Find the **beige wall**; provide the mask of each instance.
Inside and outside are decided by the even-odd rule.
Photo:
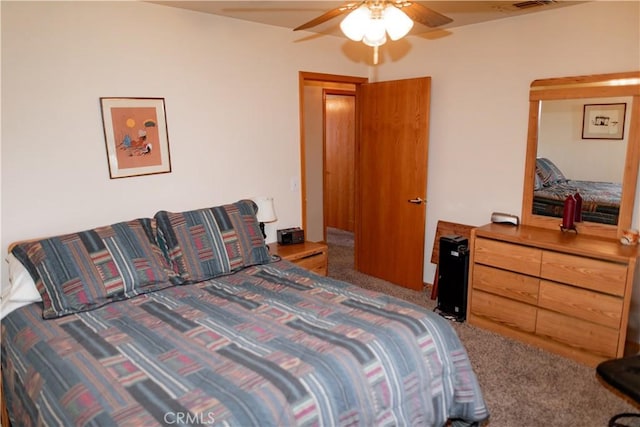
[[[533,79],[640,69],[640,4],[636,2],[595,2],[450,30],[445,37],[412,36],[395,47],[391,43],[381,49],[381,64],[373,69],[345,54],[354,44],[341,38],[304,33],[139,2],[1,2],[2,65],[1,230],[2,252],[10,241],[77,230],[155,213],[158,209],[181,210],[227,202],[254,195],[273,195],[279,220],[267,226],[268,240],[275,240],[275,229],[300,225],[300,193],[291,189],[291,181],[299,178],[298,71],[367,76],[374,81],[420,76],[432,76],[427,235],[425,241],[425,281],[432,282],[435,267],[429,261],[438,219],[479,225],[488,222],[491,211],[520,212],[526,141],[528,87]],[[173,172],[168,174],[109,180],[99,104],[100,96],[165,97]],[[636,285],[632,323],[640,310],[640,293]],[[6,282],[6,267],[2,265],[2,281]]]
[[[456,29],[447,36],[436,39],[415,38],[415,47],[399,62],[387,64],[380,68],[376,77],[383,80],[425,75],[432,75],[432,86],[427,220],[426,259],[429,259],[437,220],[442,219],[474,225],[487,223],[493,210],[520,214],[527,132],[529,86],[533,79],[636,70],[640,68],[640,2],[594,2]]]
[[[401,61],[384,63],[380,68],[372,71],[372,78],[385,80],[427,75],[432,76],[432,89],[428,188],[427,231],[425,242],[425,280],[431,281],[436,267],[429,263],[437,221],[441,219],[473,225],[479,225],[489,222],[491,211],[508,212],[520,215],[526,144],[529,86],[534,79],[640,70],[640,1],[595,1],[569,7],[454,29],[448,35],[438,38],[416,37],[411,40],[412,47]],[[630,336],[640,342],[640,277],[635,283],[630,320]],[[640,197],[636,196],[636,206],[633,224],[640,228],[638,209]]]
[[[305,159],[306,189],[306,205],[305,238],[312,241],[324,241],[323,218],[323,132],[323,84],[305,85],[304,92],[304,103]]]
[[[552,160],[567,178],[574,180],[604,181],[621,183],[625,164],[631,113],[632,97],[613,97],[608,98],[557,100],[546,101],[542,102],[538,140],[538,157],[546,157]],[[599,104],[604,102],[609,103],[627,103],[623,139],[619,140],[589,139],[582,139],[582,133],[584,104]]]
[[[153,215],[159,209],[182,210],[235,201],[243,197],[273,195],[279,221],[266,225],[269,241],[275,241],[275,229],[301,225],[299,186],[292,189],[292,182],[300,182],[298,99],[298,72],[304,70],[351,75],[366,75],[366,67],[339,56],[327,62],[338,51],[343,40],[333,37],[312,41],[312,48],[299,40],[309,36],[277,28],[141,2],[0,2],[2,14],[2,252],[11,241],[80,230],[136,217]],[[99,99],[104,96],[165,97],[172,170],[167,174],[111,180],[108,172]],[[7,276],[3,262],[3,284]]]

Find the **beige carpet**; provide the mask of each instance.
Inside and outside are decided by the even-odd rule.
[[[486,426],[493,427],[579,426],[584,427],[604,427],[612,415],[622,412],[636,412],[640,410],[607,389],[597,380],[594,369],[539,349],[463,323],[451,322],[466,348],[479,380],[491,415]],[[408,290],[358,272],[353,269],[353,242],[351,234],[333,229],[328,233],[329,253],[329,276],[414,302],[432,310],[436,304],[427,293]],[[640,426],[640,421],[629,424],[634,427]]]

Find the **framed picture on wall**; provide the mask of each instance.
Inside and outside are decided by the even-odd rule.
[[[164,98],[131,98],[101,97],[100,99],[110,179],[171,172],[171,167]]]
[[[611,139],[622,140],[624,135],[624,127],[626,108],[626,103],[616,103],[612,104],[584,104],[582,139]]]

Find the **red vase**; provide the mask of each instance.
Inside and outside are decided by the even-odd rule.
[[[564,205],[563,214],[562,229],[573,229],[574,227],[575,215],[576,201],[573,195],[569,195],[565,200]]]
[[[575,205],[574,222],[581,222],[582,220],[582,207],[583,199],[579,192],[574,193]]]

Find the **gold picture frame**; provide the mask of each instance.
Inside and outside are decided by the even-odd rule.
[[[100,99],[109,171],[111,179],[171,172],[171,167],[165,105],[164,98],[143,98],[101,97]]]

